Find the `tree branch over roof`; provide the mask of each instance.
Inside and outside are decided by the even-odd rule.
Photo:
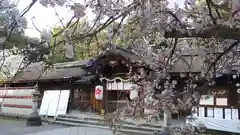
[[[167,31],[164,33],[164,37],[167,38],[187,38],[191,37],[208,38],[212,38],[229,39],[240,40],[240,28],[232,28],[225,26],[221,25],[217,25],[215,26],[211,26],[203,28],[200,32],[196,32],[198,31],[195,29],[182,31],[174,29],[170,30],[172,31]]]

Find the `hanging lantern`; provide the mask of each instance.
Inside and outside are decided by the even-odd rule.
[[[102,100],[103,98],[103,86],[97,85],[95,88],[95,99],[98,100]]]
[[[138,92],[137,87],[139,87],[135,84],[132,84],[130,91],[130,99],[133,100],[137,98],[138,96]]]

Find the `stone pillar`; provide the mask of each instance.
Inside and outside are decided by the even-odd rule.
[[[162,130],[157,134],[160,135],[171,135],[170,131],[171,121],[172,119],[171,114],[172,116],[171,112],[167,111],[164,111],[164,124]]]
[[[171,116],[171,112],[167,111],[164,111],[164,127],[167,127],[171,125],[171,121],[172,117]]]
[[[38,103],[40,100],[40,95],[41,95],[39,91],[38,87],[36,84],[35,89],[32,93],[33,108],[32,106],[33,111],[29,118],[27,120],[26,125],[29,126],[40,126],[42,125],[42,121],[40,116],[39,116],[37,108],[38,108]]]

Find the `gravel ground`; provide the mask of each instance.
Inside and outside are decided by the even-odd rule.
[[[112,135],[112,131],[103,129],[99,129],[86,127],[67,127],[59,125],[55,125],[51,124],[43,123],[43,126],[37,127],[33,127],[25,126],[26,122],[26,120],[7,119],[1,119],[0,117],[0,135]]]
[[[43,126],[37,127],[31,127],[25,126],[26,122],[26,120],[7,119],[0,119],[0,135],[23,135],[31,133],[36,133],[42,131],[47,131],[61,128],[65,128],[64,126],[56,125],[50,125],[46,123],[43,123]]]

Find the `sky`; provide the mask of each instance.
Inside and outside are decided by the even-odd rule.
[[[40,30],[44,29],[48,29],[52,28],[57,25],[61,25],[59,22],[59,20],[55,13],[55,11],[54,9],[50,7],[49,8],[43,7],[38,1],[30,10],[26,15],[25,17],[27,18],[28,23],[28,27],[25,31],[25,34],[31,37],[40,37],[40,34],[36,29],[32,23],[34,19],[34,22],[35,26]],[[63,19],[63,22],[66,23],[72,17],[73,13],[70,9],[65,7],[60,7],[58,6],[55,8],[61,19]],[[19,7],[17,8],[21,11],[26,7],[33,1],[31,0],[20,0],[17,6]],[[172,2],[170,2],[170,6],[173,7],[174,3],[175,2],[179,4],[181,6],[183,6],[184,0],[168,0]],[[87,16],[90,18],[94,15],[89,11],[87,11]],[[81,3],[84,3],[85,0],[74,0]]]

